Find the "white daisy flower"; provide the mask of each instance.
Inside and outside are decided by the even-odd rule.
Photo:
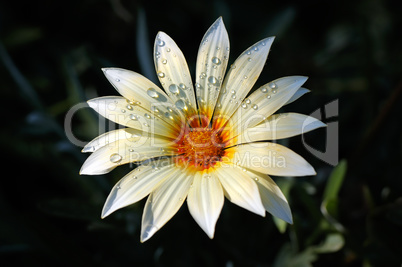
[[[89,105],[101,115],[127,128],[110,131],[96,138],[84,147],[83,152],[93,152],[83,165],[80,173],[91,175],[107,173],[119,165],[130,163],[140,164],[116,184],[107,199],[102,212],[102,218],[121,208],[139,201],[148,196],[142,218],[141,242],[148,240],[177,212],[187,198],[188,211],[211,239],[214,235],[215,226],[226,198],[237,205],[262,216],[266,211],[291,224],[292,217],[288,202],[277,185],[268,175],[289,176],[315,175],[313,167],[300,156],[284,146],[266,141],[291,137],[326,125],[311,117],[295,113],[273,114],[282,106],[295,100],[309,90],[301,88],[308,77],[298,76],[284,77],[268,83],[249,94],[264,66],[274,37],[263,39],[244,51],[231,66],[224,79],[229,57],[229,45],[228,34],[220,17],[208,30],[202,40],[197,57],[195,86],[193,84],[185,58],[175,42],[164,32],[157,33],[154,48],[154,60],[158,77],[164,90],[138,73],[118,68],[103,68],[104,75],[122,96],[99,97],[88,101]]]

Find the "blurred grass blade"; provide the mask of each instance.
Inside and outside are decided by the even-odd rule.
[[[276,180],[277,184],[286,198],[287,199],[289,200],[289,193],[293,183],[293,179],[292,179],[282,178],[284,179]],[[286,230],[288,223],[279,218],[275,216],[273,216],[273,220],[280,233],[284,233]]]
[[[323,196],[323,200],[321,206],[321,211],[326,219],[339,231],[343,231],[344,229],[342,225],[338,221],[337,223],[336,219],[338,211],[338,193],[342,185],[346,172],[347,168],[347,164],[346,160],[341,160],[339,164],[335,167],[328,180]]]
[[[43,107],[41,102],[36,92],[32,86],[28,82],[18,69],[9,55],[2,43],[0,41],[0,57],[3,62],[5,66],[20,89],[22,95],[26,100],[30,104],[37,110],[43,111]]]

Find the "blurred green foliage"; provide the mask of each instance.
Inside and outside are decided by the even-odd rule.
[[[369,0],[365,1],[276,1],[252,2],[220,0],[214,1],[182,1],[75,0],[66,2],[44,0],[40,1],[1,1],[0,6],[0,75],[1,121],[0,144],[3,155],[3,172],[0,190],[0,258],[2,266],[312,266],[400,266],[402,259],[402,156],[401,113],[402,69],[402,20],[398,1]],[[121,167],[104,176],[79,176],[78,172],[86,156],[66,138],[64,120],[70,108],[93,97],[117,94],[104,77],[100,68],[114,66],[134,70],[156,81],[152,60],[153,37],[161,30],[169,34],[177,43],[187,58],[190,70],[194,74],[198,45],[205,32],[218,16],[223,16],[231,43],[231,63],[247,47],[267,36],[276,36],[267,64],[256,86],[279,77],[298,74],[310,76],[305,86],[313,91],[283,110],[309,114],[321,107],[324,122],[339,122],[339,154],[344,160],[335,168],[311,155],[305,148],[300,137],[289,138],[287,145],[308,160],[316,168],[317,176],[298,178],[275,178],[289,200],[294,219],[294,225],[287,225],[278,219],[262,218],[226,202],[217,226],[215,238],[211,241],[191,218],[186,206],[150,240],[143,244],[138,241],[143,202],[118,211],[104,220],[99,219],[102,206],[111,188],[132,166]],[[103,120],[87,107],[74,114],[71,126],[72,134],[85,143],[115,125]],[[325,151],[325,128],[304,135],[304,140],[314,148]],[[339,116],[325,119],[324,104],[339,98]]]

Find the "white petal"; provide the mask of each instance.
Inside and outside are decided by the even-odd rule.
[[[111,96],[109,97],[101,97],[89,100],[88,102],[89,106],[99,113],[99,114],[108,119],[119,124],[145,132],[149,132],[155,134],[172,138],[176,138],[178,130],[177,125],[173,124],[167,123],[168,118],[163,117],[163,115],[158,116],[139,106],[134,104],[130,104],[125,98],[116,96]]]
[[[135,137],[131,138],[118,140],[100,148],[90,155],[84,163],[79,174],[87,174],[91,175],[108,173],[116,167],[125,164],[132,162],[138,162],[157,157],[174,155],[177,149],[172,146],[172,142],[167,139],[155,137],[150,138],[146,137],[142,138]]]
[[[293,223],[291,211],[288,203],[285,197],[280,189],[276,184],[269,176],[260,174],[255,172],[255,179],[257,183],[259,190],[262,202],[266,210],[273,215],[291,224]]]
[[[308,77],[298,76],[291,76],[278,79],[262,86],[243,101],[241,107],[236,112],[231,119],[234,129],[240,133],[241,131],[256,125],[270,116],[285,104],[306,81]]]
[[[88,143],[82,150],[82,152],[93,152],[106,145],[110,143],[112,143],[118,140],[125,139],[134,138],[138,138],[138,140],[142,138],[147,138],[149,137],[149,133],[143,132],[139,130],[131,128],[125,128],[123,129],[119,129],[107,132],[97,137]]]
[[[294,94],[284,105],[287,105],[297,100],[302,96],[305,94],[310,92],[310,90],[302,87],[298,89]]]
[[[286,176],[299,176],[314,175],[316,174],[313,167],[305,160],[300,156],[291,150],[279,144],[266,142],[257,142],[237,146],[227,149],[227,153],[233,153],[232,162],[258,172],[271,175]]]
[[[177,168],[176,169],[175,173],[170,177],[162,182],[149,196],[145,206],[142,219],[141,236],[141,242],[145,242],[169,220],[172,218],[182,205],[187,196],[190,187],[193,180],[193,176],[188,174],[183,169]]]
[[[167,112],[170,115],[166,117],[172,117],[177,124],[181,122],[180,115],[170,111],[175,109],[174,103],[170,99],[159,87],[149,80],[141,75],[132,71],[118,68],[104,68],[103,71],[106,77],[119,93],[132,103],[143,108],[151,113],[155,112],[155,115],[163,115]],[[171,120],[167,121],[171,123]]]
[[[250,211],[265,217],[265,210],[262,204],[257,185],[254,180],[250,177],[249,173],[243,170],[237,166],[230,164],[225,164],[220,167],[216,168],[214,173],[219,179],[224,189],[225,194],[228,199],[233,203]]]
[[[247,143],[266,140],[274,140],[286,138],[305,133],[321,127],[325,127],[327,125],[312,117],[300,114],[294,113],[283,113],[279,114],[273,115],[256,126],[251,128],[246,129],[243,133],[236,138],[233,139],[232,145],[243,143]]]
[[[215,112],[214,117],[221,115],[225,120],[229,118],[240,105],[245,96],[247,95],[257,80],[264,66],[271,46],[274,39],[274,37],[270,37],[262,40],[250,47],[240,55],[232,65],[224,81],[218,100],[218,108]]]
[[[188,118],[196,114],[196,105],[194,91],[190,73],[184,56],[182,52],[173,40],[166,34],[162,32],[159,32],[156,38],[154,48],[154,57],[155,67],[160,81],[166,92],[174,102],[177,108],[183,112]]]
[[[164,159],[162,160],[145,162],[122,178],[112,189],[104,205],[102,212],[102,218],[104,218],[113,212],[121,208],[134,203],[140,200],[149,194],[159,183],[175,174],[175,167],[171,160]]]
[[[196,73],[196,88],[197,100],[200,111],[200,113],[204,116],[207,123],[210,121],[222,83],[228,62],[230,48],[228,35],[221,17],[213,23],[204,36],[199,47],[197,58]]]
[[[187,200],[189,210],[194,219],[199,225],[207,234],[211,239],[213,238],[216,224],[224,203],[224,196],[223,192],[222,187],[218,179],[213,174],[209,175],[206,171],[202,172],[197,172],[194,178],[193,184],[189,192]]]

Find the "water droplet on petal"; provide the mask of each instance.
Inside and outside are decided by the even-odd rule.
[[[158,94],[154,88],[150,88],[147,90],[147,94],[151,97],[154,98],[158,98]]]
[[[131,105],[127,105],[126,108],[129,110],[133,110],[133,107]]]
[[[162,62],[162,64],[167,64],[167,60],[165,59],[163,59]]]
[[[162,47],[166,44],[165,43],[163,40],[159,39],[158,38],[157,44],[158,46]]]
[[[210,76],[208,79],[208,82],[214,85],[218,85],[219,83],[218,78],[217,80],[214,76]]]
[[[277,88],[277,86],[275,82],[271,82],[269,85],[270,88],[273,89]]]
[[[175,102],[175,106],[179,109],[182,110],[186,108],[186,106],[185,102],[181,99],[180,99]]]
[[[267,93],[268,91],[268,89],[266,88],[261,88],[261,92],[263,93]]]
[[[243,103],[242,106],[245,110],[248,106],[246,103]]]
[[[166,51],[169,52],[172,50],[169,48],[167,48]]]
[[[173,94],[179,94],[179,89],[177,85],[175,84],[171,84],[169,87],[169,91]]]
[[[115,80],[116,82],[120,82],[120,79],[116,78]]]
[[[130,116],[129,116],[131,120],[137,121],[138,120],[138,116],[134,114],[130,114]]]
[[[271,95],[269,95],[268,94],[267,99],[270,99],[271,97]]]
[[[222,64],[221,63],[221,60],[219,58],[215,57],[212,58],[212,63],[218,65]]]
[[[113,163],[118,163],[122,160],[122,156],[120,154],[116,153],[112,154],[110,157],[110,161]]]
[[[272,93],[275,94],[276,92],[276,90],[272,90]]]
[[[151,116],[149,114],[145,113],[144,115],[147,119],[151,119]]]
[[[260,179],[258,177],[254,177],[254,180],[257,181]]]
[[[258,108],[258,105],[255,104],[251,107],[255,110],[259,109]]]
[[[186,88],[186,86],[182,83],[180,83],[179,86],[182,90],[185,90]]]
[[[160,71],[158,73],[158,77],[163,78],[165,77],[165,73]]]
[[[247,99],[245,100],[246,104],[250,104],[251,102],[251,100],[249,99]]]

